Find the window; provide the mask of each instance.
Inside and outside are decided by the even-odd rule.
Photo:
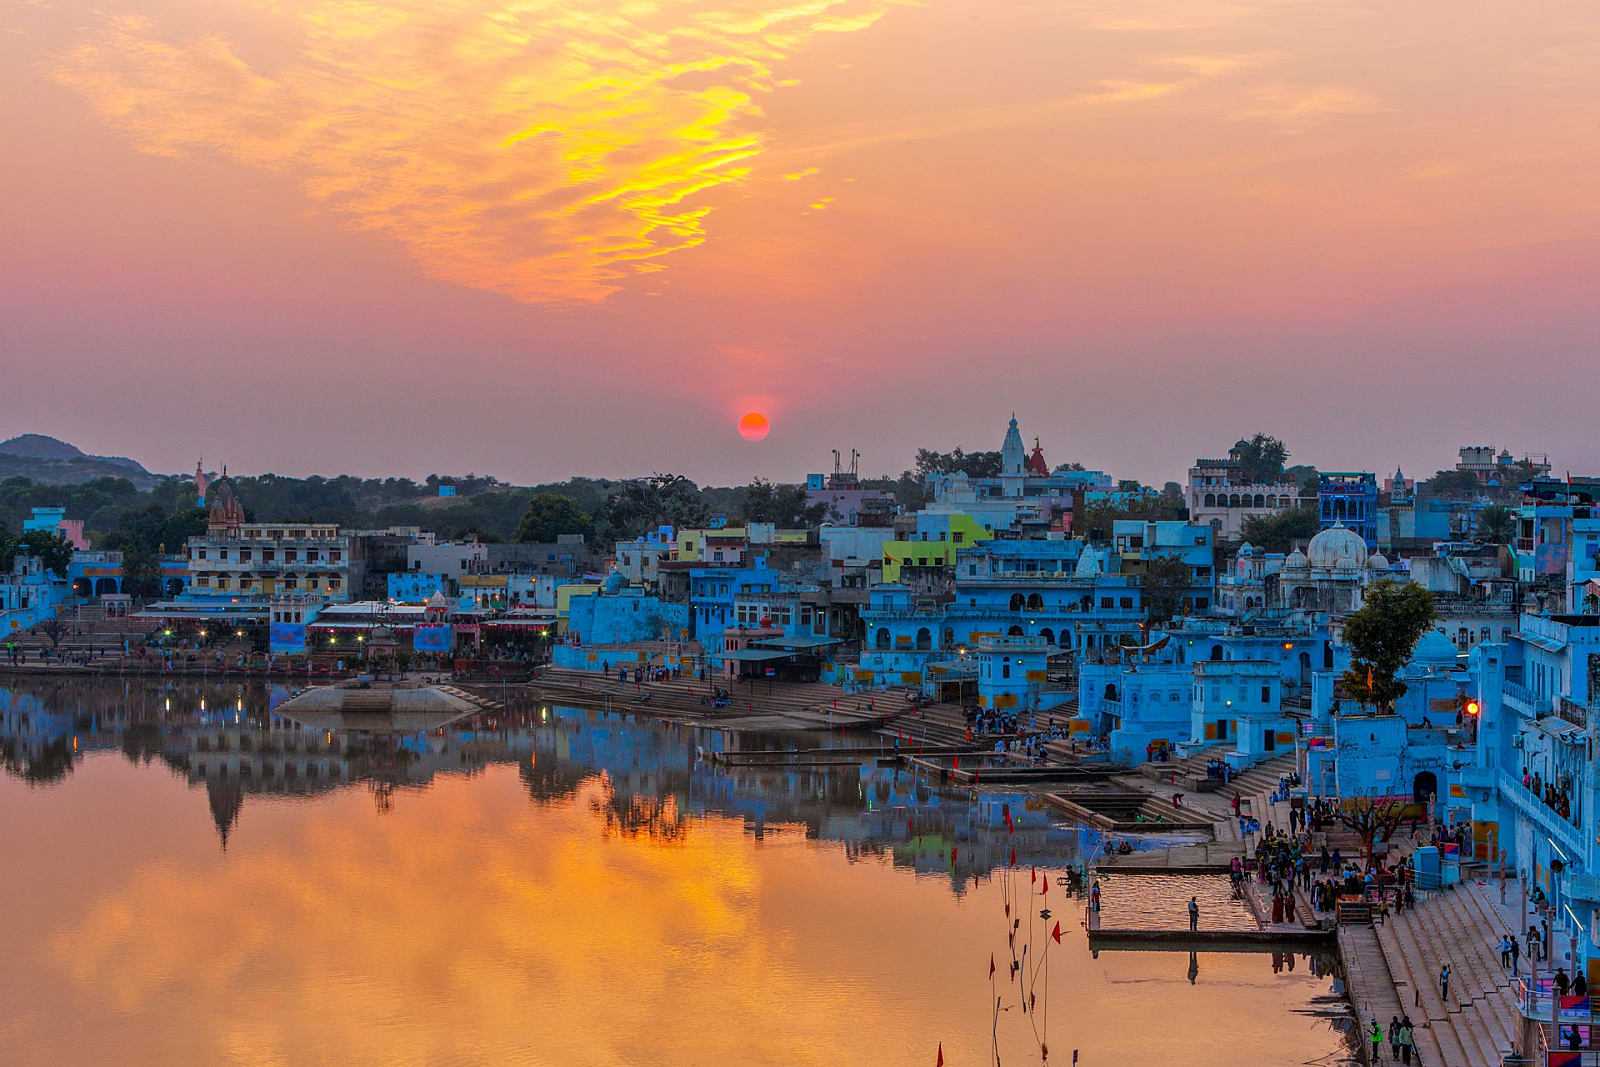
[[[293,548],[286,548],[284,551],[284,562],[297,562],[298,558],[298,550]]]
[[[1011,674],[1009,661],[1002,661],[1002,678],[1010,678]]]
[[[1133,606],[1133,598],[1126,596],[1120,598],[1119,604],[1122,609],[1131,609]]]
[[[1261,687],[1261,703],[1265,705],[1271,703],[1271,693],[1270,686],[1264,686]]]
[[[253,558],[253,550],[248,548],[240,548],[238,554],[239,563],[250,562]]]

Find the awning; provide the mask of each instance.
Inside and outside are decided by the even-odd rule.
[[[1563,651],[1566,646],[1563,642],[1540,635],[1533,634],[1523,630],[1516,635],[1526,642],[1546,651],[1554,653]]]
[[[835,645],[842,643],[840,639],[820,636],[807,636],[792,638],[764,638],[752,640],[752,645],[764,648],[778,648],[793,651],[808,651]]]
[[[724,653],[724,658],[740,662],[763,662],[790,658],[791,653],[783,651],[748,648]]]

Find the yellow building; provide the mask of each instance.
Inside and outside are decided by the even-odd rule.
[[[902,567],[954,567],[958,550],[992,539],[992,531],[967,514],[961,513],[919,515],[917,532],[912,539],[888,541],[883,544],[883,582],[896,583],[900,581]]]

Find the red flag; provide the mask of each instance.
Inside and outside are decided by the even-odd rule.
[[[1036,879],[1037,873],[1036,868],[1030,868],[1030,885],[1033,884]]]
[[[943,1067],[945,1061],[944,1060],[942,1049],[942,1042],[939,1042],[938,1051],[936,1063],[936,1067]]]
[[[914,821],[908,817],[907,826],[908,835],[914,835]]]
[[[1049,883],[1047,876],[1040,878],[1041,896],[1047,895]]]
[[[1016,849],[1013,847],[1010,852],[1010,866],[1016,866],[1017,861]]]
[[[1051,933],[1051,937],[1058,943],[1061,943],[1062,933],[1060,922],[1057,920]]]
[[[989,977],[992,978],[997,970],[994,956],[992,953],[989,971]]]
[[[950,854],[950,858],[952,865],[956,862],[958,854],[958,848],[953,847]]]
[[[959,769],[959,756],[953,756],[952,769]]]

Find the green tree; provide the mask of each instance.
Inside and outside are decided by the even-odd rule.
[[[587,537],[592,531],[592,524],[589,516],[568,497],[557,493],[539,492],[531,497],[516,531],[516,540],[520,542],[553,543],[563,534],[581,534]]]
[[[1365,705],[1392,712],[1396,700],[1407,691],[1407,686],[1395,676],[1409,659],[1416,643],[1431,626],[1436,614],[1432,593],[1418,585],[1384,580],[1376,583],[1367,591],[1364,606],[1346,619],[1344,638],[1352,650],[1353,662],[1342,678],[1345,688]]]
[[[804,487],[795,485],[779,485],[758,477],[746,489],[743,510],[745,521],[770,523],[785,529],[806,528],[821,522],[826,515],[827,505],[823,503],[810,504]]]
[[[1297,541],[1307,540],[1319,531],[1319,519],[1316,510],[1309,507],[1297,507],[1276,514],[1246,517],[1242,527],[1242,538],[1257,548],[1271,552],[1288,552]]]
[[[1491,505],[1479,513],[1476,526],[1477,539],[1490,544],[1500,545],[1509,544],[1515,536],[1517,521],[1516,514],[1508,507],[1501,505]]]
[[[30,531],[23,534],[15,543],[15,551],[24,552],[41,560],[45,569],[62,579],[66,578],[74,552],[73,545],[60,535],[38,531]]]
[[[1241,474],[1245,481],[1251,483],[1274,483],[1283,477],[1287,458],[1290,453],[1282,440],[1266,434],[1256,433],[1251,438],[1238,440],[1232,451],[1242,469]]]
[[[963,472],[973,478],[998,477],[1002,470],[1002,454],[998,451],[966,452],[959,447],[948,453],[941,453],[935,450],[917,449],[914,469],[919,478],[936,473],[950,473]]]
[[[1436,497],[1469,498],[1476,497],[1482,493],[1482,487],[1476,476],[1469,471],[1452,469],[1439,471],[1422,485],[1426,494]]]
[[[634,538],[656,526],[669,524],[679,528],[696,528],[704,526],[710,518],[710,511],[698,486],[683,475],[656,473],[647,478],[625,481],[606,501],[596,518],[596,524],[605,540],[612,541]]]
[[[1143,603],[1147,619],[1156,624],[1168,622],[1178,615],[1183,605],[1183,597],[1192,584],[1189,567],[1179,558],[1167,556],[1159,556],[1149,561],[1141,581]]]

